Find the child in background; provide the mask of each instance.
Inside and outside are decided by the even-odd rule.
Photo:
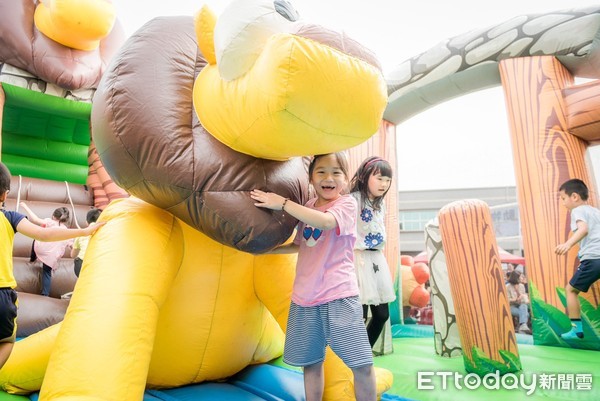
[[[367,326],[367,331],[371,348],[375,344],[389,318],[389,303],[396,299],[389,266],[382,251],[384,247],[386,238],[384,198],[390,188],[392,179],[392,169],[389,162],[379,157],[369,157],[362,162],[351,181],[351,195],[356,199],[359,206],[357,221],[357,239],[354,249],[355,266],[360,294],[360,300],[363,306],[363,318],[367,322],[368,311],[370,307],[372,317]]]
[[[89,242],[90,236],[84,237],[77,237],[74,241],[72,249],[70,254],[71,258],[74,258],[74,272],[77,277],[79,277],[85,254]],[[88,226],[94,225],[98,219],[101,213],[101,209],[93,208],[87,212],[86,217],[86,221],[88,224]]]
[[[580,292],[587,292],[592,284],[600,279],[600,211],[586,203],[590,194],[585,183],[579,179],[572,179],[563,183],[559,189],[559,194],[563,204],[571,212],[571,228],[573,235],[565,242],[556,247],[555,253],[559,255],[565,255],[576,243],[581,242],[578,255],[580,264],[566,287],[567,312],[572,324],[571,330],[561,335],[562,339],[571,340],[583,339],[584,335],[581,320],[581,309],[578,296]]]
[[[16,324],[17,310],[17,294],[14,289],[17,285],[13,272],[13,252],[14,236],[17,231],[38,241],[58,241],[92,234],[105,223],[101,223],[84,229],[64,229],[56,227],[43,228],[30,222],[24,215],[14,211],[6,211],[3,206],[0,215],[0,326],[0,368],[4,365],[11,353],[16,337],[17,328]],[[4,204],[10,190],[11,173],[5,165],[0,162],[0,203]]]
[[[43,270],[42,275],[42,286],[41,295],[49,297],[51,285],[52,273],[58,266],[60,260],[68,247],[72,245],[72,240],[68,240],[51,242],[34,241],[31,261],[40,260],[42,263]],[[68,209],[64,207],[60,207],[54,210],[51,218],[40,218],[31,210],[25,202],[21,202],[20,205],[26,212],[31,222],[37,225],[45,228],[52,227],[63,229],[68,229],[67,224],[70,218],[70,214]]]
[[[277,248],[270,253],[286,253],[299,252],[284,349],[284,361],[290,365],[303,367],[306,401],[321,401],[324,389],[323,364],[327,344],[353,372],[356,401],[376,401],[376,387],[372,353],[363,321],[353,262],[353,250],[356,239],[355,232],[357,205],[353,197],[344,195],[348,185],[348,162],[343,152],[315,156],[309,166],[309,177],[317,198],[311,199],[303,206],[279,195],[255,189],[250,194],[257,207],[286,212],[300,221],[294,242]]]

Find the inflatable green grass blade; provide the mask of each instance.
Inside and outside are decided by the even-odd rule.
[[[585,349],[600,350],[600,309],[594,306],[579,294],[579,299],[581,310],[581,314],[582,326],[584,334],[584,339],[580,340],[572,341],[567,342],[567,345],[573,348]],[[565,289],[557,286],[556,291],[561,302],[566,307],[566,293]]]
[[[600,310],[584,298],[579,296],[581,308],[581,315],[584,338],[572,341],[566,341],[560,336],[571,329],[571,322],[566,313],[543,301],[540,297],[537,289],[532,283],[530,286],[532,313],[533,317],[532,320],[534,344],[571,348],[600,350]],[[566,296],[564,288],[557,287],[556,292],[562,304],[566,307]]]
[[[508,373],[513,373],[521,370],[521,365],[520,358],[516,355],[504,350],[500,350],[499,352],[504,361],[504,363],[489,358],[484,351],[477,347],[473,347],[471,351],[472,361],[464,354],[463,355],[466,371],[470,373],[474,373],[480,376],[484,376],[489,373],[495,373],[497,370],[501,376]]]
[[[584,335],[586,344],[589,344],[592,349],[600,350],[600,310],[598,307],[594,307],[591,303],[584,298],[580,296],[579,299],[581,307],[581,316]]]
[[[564,313],[553,306],[543,301],[540,296],[539,292],[533,283],[529,285],[532,313],[532,325],[534,340],[534,344],[539,345],[544,345],[569,347],[559,335],[570,329],[571,325],[569,318]]]
[[[28,397],[17,395],[13,395],[0,390],[0,401],[28,401],[31,399]]]
[[[581,308],[581,313],[582,325],[584,333],[585,343],[589,344],[592,349],[600,350],[600,308],[593,306],[590,302],[580,295],[578,296]],[[564,288],[557,288],[556,290],[562,304],[566,307],[566,292]]]
[[[513,372],[522,370],[522,366],[521,364],[520,357],[514,354],[509,351],[501,350],[499,350],[499,354],[508,365],[509,372]]]

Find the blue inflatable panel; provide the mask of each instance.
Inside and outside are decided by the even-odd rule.
[[[419,401],[417,400],[406,398],[396,395],[384,393],[381,397],[381,401]]]
[[[254,394],[268,401],[304,401],[305,397],[303,375],[299,372],[267,364],[248,367],[230,380],[229,382]]]
[[[303,375],[299,372],[272,365],[264,364],[248,367],[226,382],[218,383],[204,383],[177,388],[157,390],[147,390],[144,395],[143,401],[265,401],[305,401]],[[34,393],[28,397],[33,401],[38,401],[40,393]]]
[[[228,383],[205,383],[201,384],[193,385],[172,389],[164,390],[147,390],[143,401],[213,401],[217,400],[222,401],[264,401],[264,399]]]
[[[433,338],[434,334],[433,325],[419,325],[417,324],[413,325],[397,324],[393,324],[392,327],[392,337],[395,338]],[[516,333],[517,343],[524,344],[533,345],[533,337],[534,336],[520,333]]]
[[[434,331],[432,325],[416,325],[393,324],[392,327],[392,338],[411,338],[434,337]]]

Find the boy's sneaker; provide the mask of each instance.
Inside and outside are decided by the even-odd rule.
[[[532,334],[532,333],[531,329],[526,325],[528,324],[521,324],[519,327],[518,332],[524,334]]]
[[[561,338],[565,340],[579,340],[583,338],[584,337],[583,332],[577,332],[573,327],[571,330],[561,335]]]

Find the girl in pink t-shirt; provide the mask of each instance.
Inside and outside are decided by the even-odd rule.
[[[315,156],[309,166],[309,177],[317,197],[310,200],[303,206],[277,194],[255,189],[250,194],[257,207],[283,211],[300,220],[293,243],[280,246],[270,253],[287,253],[298,252],[298,259],[287,328],[284,350],[284,361],[290,365],[303,367],[306,396],[306,401],[321,400],[323,395],[323,363],[327,344],[354,373],[356,401],[372,401],[376,399],[376,387],[372,353],[362,316],[362,307],[358,297],[359,292],[355,274],[353,249],[356,239],[356,226],[357,204],[353,196],[341,195],[347,191],[349,181],[348,162],[343,152]]]
[[[67,247],[72,245],[73,239],[51,242],[34,241],[32,256],[32,261],[37,260],[41,261],[43,267],[41,296],[49,296],[50,292],[52,272],[58,267],[58,263],[64,254]],[[68,229],[67,224],[70,218],[70,214],[68,209],[64,207],[60,207],[54,210],[51,218],[39,218],[23,201],[20,204],[26,212],[31,222],[42,227],[56,227]]]

